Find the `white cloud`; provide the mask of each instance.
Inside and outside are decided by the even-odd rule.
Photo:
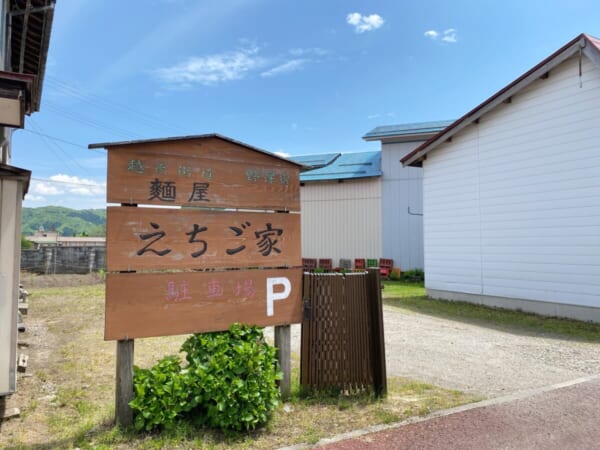
[[[45,197],[27,193],[25,197],[25,198],[27,201],[36,202],[41,202],[45,201]]]
[[[261,73],[261,76],[266,77],[271,77],[299,70],[310,60],[304,59],[294,59],[296,60],[291,60],[281,64],[273,68]]]
[[[168,88],[183,89],[199,84],[208,86],[243,79],[259,71],[262,77],[272,77],[296,71],[311,63],[319,62],[320,58],[330,53],[326,50],[318,47],[308,48],[292,48],[284,55],[261,56],[261,48],[246,41],[241,42],[246,46],[240,49],[206,56],[192,56],[182,63],[169,67],[160,68],[154,71],[155,76],[166,83]]]
[[[452,28],[445,30],[442,39],[442,41],[449,43],[453,43],[457,42],[457,39],[456,30]]]
[[[424,33],[424,36],[429,38],[433,40],[437,40],[441,35],[441,41],[447,43],[455,43],[458,41],[457,34],[457,30],[453,28],[450,28],[443,31],[444,32],[439,32],[435,30],[429,30]]]
[[[326,50],[321,48],[316,47],[314,48],[308,48],[304,49],[302,48],[298,48],[290,49],[289,52],[292,56],[297,56],[295,57],[310,55],[320,56],[324,56],[330,53]]]
[[[30,200],[33,200],[39,196],[60,196],[69,195],[91,197],[91,196],[104,195],[106,191],[106,184],[83,178],[61,174],[51,176],[47,179],[43,180],[36,179],[32,180],[30,190],[31,196]]]
[[[28,194],[26,195],[24,205],[34,207],[50,205],[63,206],[76,209],[99,208],[105,207],[106,203],[106,183],[80,177],[63,174],[57,174],[44,179],[40,179],[32,178]]]
[[[355,12],[347,15],[346,20],[348,24],[354,27],[356,33],[363,33],[367,31],[371,31],[380,28],[384,23],[384,19],[380,15],[376,14],[372,14],[367,16]]]
[[[289,158],[291,155],[292,154],[282,151],[275,151],[274,154],[283,158]]]
[[[242,79],[250,72],[259,69],[265,65],[266,61],[258,55],[259,48],[255,46],[234,51],[200,57],[191,57],[186,61],[171,67],[161,68],[156,71],[157,76],[162,80],[172,85],[183,87],[188,87],[194,84],[211,85],[236,80]]]

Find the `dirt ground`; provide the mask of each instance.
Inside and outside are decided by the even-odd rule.
[[[51,287],[66,287],[97,284],[104,282],[102,277],[99,273],[81,274],[42,275],[30,273],[21,273],[21,283],[27,291],[33,289]]]
[[[21,273],[21,283],[30,295],[27,302],[31,313],[24,316],[25,331],[18,334],[18,355],[23,354],[29,357],[26,369],[17,372],[17,392],[11,396],[1,397],[0,408],[12,413],[18,408],[20,418],[36,426],[30,426],[27,431],[23,431],[18,420],[13,420],[16,416],[0,422],[0,448],[11,448],[10,443],[13,439],[18,441],[20,435],[26,434],[28,442],[43,442],[48,431],[43,424],[44,420],[35,420],[36,415],[45,415],[60,402],[60,387],[62,380],[53,373],[54,367],[73,355],[65,353],[70,330],[56,333],[58,321],[55,317],[48,320],[35,313],[37,306],[36,290],[42,288],[78,286],[91,286],[103,283],[102,277],[97,274],[75,275],[42,275]],[[40,448],[54,448],[49,444],[40,446]],[[81,325],[72,322],[75,328]]]
[[[495,397],[600,373],[600,344],[546,335],[535,335],[486,327],[464,321],[439,318],[386,306],[384,310],[387,370],[388,375],[410,378],[488,398]],[[62,421],[72,420],[73,414],[84,413],[91,403],[89,387],[98,384],[112,387],[99,395],[109,398],[113,396],[114,373],[108,373],[103,380],[95,373],[77,384],[69,379],[75,371],[83,371],[90,363],[110,366],[114,365],[114,342],[103,342],[103,310],[101,304],[94,304],[93,308],[79,298],[59,298],[59,294],[43,304],[36,303],[35,289],[54,287],[81,286],[97,286],[104,282],[99,274],[79,275],[44,275],[22,274],[21,282],[31,294],[30,306],[35,312],[25,318],[26,332],[19,334],[19,352],[31,355],[27,371],[18,374],[18,393],[8,398],[6,408],[21,408],[21,419],[29,414],[28,422],[36,423],[34,416],[54,415],[52,427],[60,430]],[[43,442],[48,430],[30,428],[25,431],[17,426],[18,421],[0,422],[0,447],[7,448],[1,442]],[[136,341],[136,356],[140,356],[140,365],[153,363],[157,354],[176,353],[181,343],[181,337],[169,340],[157,351],[153,339]],[[89,355],[82,355],[76,343],[72,342],[74,332],[81,341],[96,347],[92,362]],[[299,352],[300,327],[295,324],[292,328],[292,351]],[[110,415],[110,411],[100,411],[95,423],[101,423]],[[65,307],[61,311],[54,306],[58,300]],[[67,316],[68,329],[63,328],[65,320],[62,316]],[[80,316],[92,318],[83,323]]]

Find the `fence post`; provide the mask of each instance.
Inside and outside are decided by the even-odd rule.
[[[129,404],[133,397],[133,372],[134,350],[134,340],[117,340],[116,365],[116,382],[115,405],[115,418],[118,425],[128,426],[133,423],[133,412]]]
[[[280,389],[281,395],[284,400],[289,397],[291,390],[291,325],[284,325],[282,326],[276,326],[274,330],[275,345],[277,349],[278,360],[283,374],[283,378],[280,382]]]
[[[377,396],[381,396],[385,395],[387,391],[387,383],[383,318],[383,308],[381,292],[381,281],[379,268],[370,268],[368,271],[368,282],[369,304],[371,312],[371,316],[372,338],[371,343],[373,379],[374,387]]]

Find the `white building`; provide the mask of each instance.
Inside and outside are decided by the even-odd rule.
[[[298,156],[291,158],[295,161],[315,168],[300,174],[301,185],[302,237],[302,257],[307,258],[332,258],[334,267],[339,265],[339,259],[372,258],[379,258],[382,252],[381,241],[381,156],[379,151],[371,152]]]
[[[466,300],[478,303],[600,322],[600,99],[600,40],[584,35],[580,35],[402,159],[405,166],[423,167],[424,226],[426,287],[431,297]]]
[[[443,129],[452,122],[428,122],[376,127],[362,138],[368,141],[380,141],[382,145],[381,151],[321,154],[292,157],[293,160],[314,168],[301,174],[302,242],[302,253],[305,258],[331,258],[337,267],[340,259],[392,259],[394,266],[406,270],[423,268],[422,199],[422,168],[401,167],[399,160],[417,146]]]

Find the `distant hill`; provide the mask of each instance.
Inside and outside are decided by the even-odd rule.
[[[98,209],[76,210],[63,207],[53,206],[45,206],[47,207],[29,208],[22,208],[22,233],[26,235],[32,235],[43,226],[45,231],[59,231],[61,236],[73,236],[86,235],[91,237],[100,236],[105,236],[106,232],[106,209]]]

